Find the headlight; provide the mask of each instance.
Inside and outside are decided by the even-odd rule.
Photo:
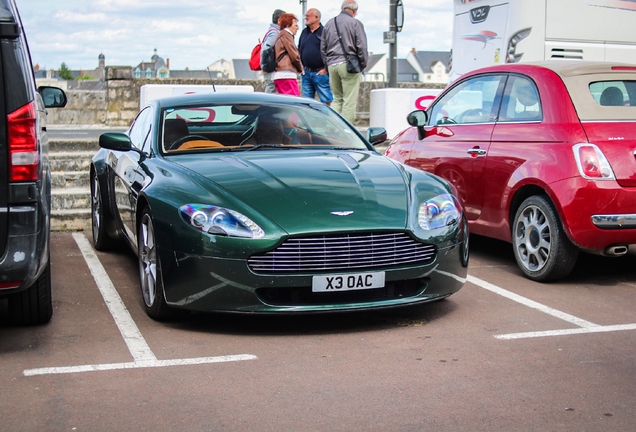
[[[443,194],[424,202],[419,206],[418,221],[420,227],[427,230],[444,227],[455,224],[460,220],[461,214],[460,208],[454,196],[449,194]]]
[[[193,227],[209,234],[233,237],[248,238],[261,238],[265,236],[264,232],[257,224],[247,217],[235,211],[220,207],[195,204],[185,204],[180,209],[180,214],[184,221]]]

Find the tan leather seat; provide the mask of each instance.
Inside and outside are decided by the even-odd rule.
[[[213,148],[224,147],[222,144],[216,141],[204,140],[192,140],[186,142],[177,149],[174,149],[180,151],[185,150],[192,149]]]

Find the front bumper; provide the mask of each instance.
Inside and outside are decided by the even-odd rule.
[[[444,298],[460,290],[466,281],[467,273],[466,258],[463,254],[463,242],[450,247],[439,249],[436,260],[426,265],[412,265],[401,268],[371,269],[356,269],[350,273],[385,270],[385,289],[361,290],[317,295],[311,292],[313,274],[291,275],[259,275],[252,272],[244,260],[221,259],[189,255],[160,249],[164,288],[167,303],[174,307],[207,312],[214,311],[225,311],[271,313],[287,313],[354,310],[401,306],[434,301]]]

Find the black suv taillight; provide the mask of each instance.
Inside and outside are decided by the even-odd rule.
[[[8,128],[9,168],[9,182],[16,182],[35,181],[39,179],[39,156],[36,126],[36,106],[34,101],[10,113],[7,117]]]

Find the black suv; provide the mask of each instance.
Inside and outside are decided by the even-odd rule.
[[[66,95],[61,89],[53,87],[42,87],[36,90],[34,75],[27,43],[22,24],[14,0],[0,0],[0,299],[6,298],[9,318],[12,323],[26,325],[43,324],[49,321],[52,315],[49,251],[50,223],[51,175],[48,160],[48,140],[46,132],[46,108],[66,106]]]

